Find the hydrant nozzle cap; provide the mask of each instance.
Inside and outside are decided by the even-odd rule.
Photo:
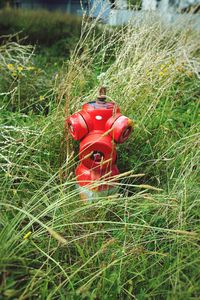
[[[97,97],[98,101],[100,101],[104,102],[106,99],[106,87],[101,87],[99,91],[99,96]]]

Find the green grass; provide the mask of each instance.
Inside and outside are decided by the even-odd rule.
[[[40,10],[24,10],[8,8],[0,9],[0,36],[10,35],[18,33],[18,40],[21,39],[21,43],[27,44],[38,45],[38,52],[39,50],[43,51],[44,48],[51,49],[49,56],[62,56],[69,57],[70,53],[74,48],[79,39],[81,31],[81,18],[77,16],[59,12],[51,12]]]
[[[85,20],[82,29],[82,36],[70,59],[62,65],[45,67],[47,62],[43,55],[36,56],[31,46],[25,46],[9,41],[0,47],[1,80],[1,109],[0,122],[1,126],[0,219],[0,256],[1,286],[0,291],[2,299],[182,299],[200,299],[199,266],[200,211],[198,193],[199,135],[198,113],[199,101],[199,51],[198,32],[178,26],[168,26],[155,19],[151,21],[146,19],[139,27],[129,27],[113,30],[105,27],[102,35],[95,31],[96,25]],[[64,121],[66,116],[80,108],[83,102],[94,99],[100,84],[108,85],[108,98],[117,102],[125,115],[135,120],[135,131],[126,143],[118,147],[118,166],[124,174],[120,180],[118,193],[109,197],[103,197],[92,203],[82,203],[75,187],[74,169],[77,163],[78,145],[70,139],[64,129]],[[104,71],[99,83],[98,75]]]

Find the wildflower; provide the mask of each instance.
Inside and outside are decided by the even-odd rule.
[[[13,77],[16,77],[17,75],[16,71],[15,73],[14,71],[12,74]]]
[[[23,67],[22,66],[18,66],[17,69],[19,72],[23,71]]]
[[[165,68],[167,66],[164,64],[161,65],[161,70]]]
[[[165,68],[164,67],[162,71],[164,72],[162,73],[167,73],[167,71],[168,71],[166,67]]]
[[[14,70],[14,65],[12,64],[7,64],[8,69],[10,70]]]
[[[161,77],[165,74],[162,72],[163,71],[159,72],[159,76],[161,76]]]
[[[32,233],[30,230],[29,232],[24,235],[23,239],[26,240],[29,238]]]
[[[28,66],[27,69],[29,71],[34,70],[36,68],[32,66]]]
[[[162,64],[160,67],[161,73],[163,73],[161,76],[165,75],[163,74],[166,73],[168,72],[168,67],[167,69],[168,65],[166,64]]]
[[[150,71],[146,71],[146,76],[150,76]]]
[[[40,95],[39,99],[40,101],[44,100],[44,96]]]

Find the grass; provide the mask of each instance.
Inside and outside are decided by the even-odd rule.
[[[200,211],[198,194],[199,134],[198,120],[199,92],[199,48],[198,33],[186,26],[178,25],[166,25],[157,19],[151,20],[147,19],[139,26],[128,26],[118,29],[103,28],[103,34],[96,33],[96,24],[89,22],[85,19],[83,23],[80,40],[70,59],[61,66],[38,72],[37,62],[41,63],[31,46],[24,46],[10,40],[0,47],[1,81],[1,177],[0,200],[1,210],[0,227],[1,245],[0,249],[1,295],[2,299],[185,299],[198,299],[200,295],[199,280],[199,263]],[[65,117],[80,108],[83,102],[94,99],[100,84],[106,84],[108,88],[108,98],[117,102],[121,107],[123,113],[135,120],[135,130],[130,139],[118,149],[118,166],[123,174],[120,181],[118,193],[91,203],[82,203],[75,187],[74,169],[77,163],[78,145],[66,137],[64,126]],[[97,77],[101,74],[100,83]]]
[[[81,18],[76,16],[70,15],[66,13],[56,12],[51,12],[40,10],[27,10],[13,9],[8,7],[0,10],[0,36],[19,33],[19,38],[23,39],[23,43],[30,44],[36,44],[43,49],[45,47],[49,48],[49,47],[53,48],[57,55],[68,56],[75,46],[79,38],[81,30]],[[51,55],[53,54],[51,50]]]

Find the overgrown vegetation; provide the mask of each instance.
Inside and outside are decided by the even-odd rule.
[[[199,135],[198,127],[199,71],[200,70],[198,33],[181,24],[172,26],[164,24],[157,19],[151,20],[147,19],[139,26],[127,26],[116,30],[105,27],[103,33],[95,35],[96,24],[84,20],[80,40],[70,59],[64,63],[62,68],[39,70],[37,58],[32,47],[9,41],[0,48],[1,81],[1,173],[0,202],[1,208],[0,227],[1,245],[0,250],[1,294],[4,299],[182,299],[198,299],[200,295],[199,280],[199,265],[200,211],[198,195]],[[123,113],[135,120],[135,130],[130,140],[120,147],[118,162],[120,170],[125,173],[120,182],[118,193],[109,197],[103,197],[92,203],[82,203],[75,187],[74,169],[77,163],[77,145],[72,142],[64,130],[64,121],[66,116],[80,108],[83,102],[95,98],[100,84],[106,84],[108,88],[108,99],[116,101],[121,107]],[[97,78],[101,73],[101,83]]]
[[[70,15],[66,13],[56,12],[51,12],[39,10],[31,11],[33,10],[24,10],[5,8],[0,11],[0,36],[10,35],[18,33],[18,38],[23,39],[23,43],[30,44],[34,45],[37,44],[39,50],[44,50],[45,47],[51,47],[51,55],[59,56],[63,56],[67,57],[74,48],[79,39],[80,34],[81,30],[81,18],[77,16]]]

